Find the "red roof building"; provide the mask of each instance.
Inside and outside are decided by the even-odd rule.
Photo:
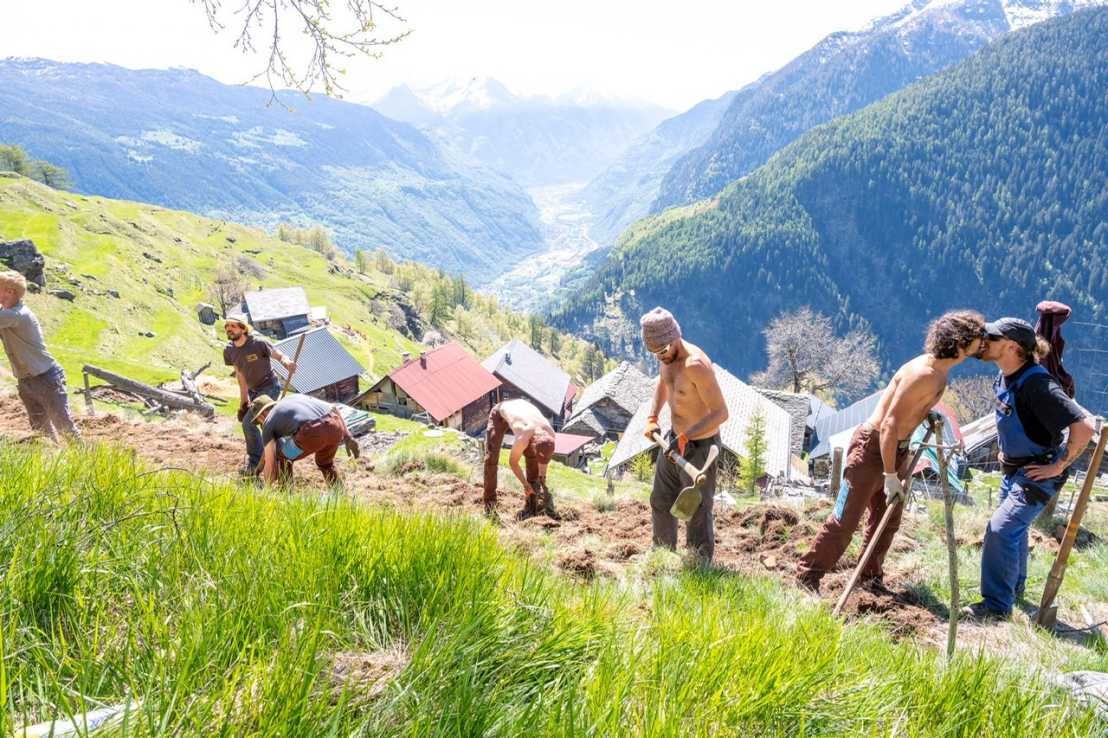
[[[479,431],[485,427],[500,381],[484,368],[457,343],[451,342],[410,360],[379,381],[358,399],[357,403],[363,407],[405,417],[424,414],[435,424],[458,429],[471,433]]]

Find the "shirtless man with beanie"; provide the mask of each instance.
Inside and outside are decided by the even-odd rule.
[[[694,482],[668,456],[675,450],[698,469],[706,461],[709,447],[720,442],[718,429],[728,418],[728,411],[710,359],[699,347],[683,340],[680,326],[672,314],[659,306],[640,319],[644,344],[660,363],[660,374],[645,432],[646,437],[653,442],[652,434],[660,431],[658,418],[664,403],[669,405],[672,426],[665,436],[669,447],[658,457],[650,502],[652,514],[653,544],[675,550],[677,541],[677,519],[669,512],[681,490]],[[716,484],[716,464],[706,474],[701,505],[687,524],[686,545],[706,564],[710,563],[714,554],[713,498]]]
[[[843,477],[834,508],[809,549],[797,564],[797,584],[818,593],[820,579],[838,563],[867,509],[869,514],[862,548],[867,546],[888,506],[898,499],[901,503],[892,515],[861,577],[862,586],[883,589],[883,561],[900,524],[906,492],[900,478],[907,472],[909,442],[912,435],[945,392],[949,370],[969,357],[976,357],[982,346],[985,323],[982,315],[971,311],[953,311],[945,314],[930,324],[925,341],[925,353],[903,365],[895,374],[869,419],[855,429],[848,446]]]
[[[523,399],[514,399],[497,404],[491,410],[485,436],[484,477],[484,502],[486,514],[495,518],[497,501],[498,468],[501,446],[505,435],[510,429],[514,440],[508,463],[524,490],[524,506],[517,517],[523,519],[539,514],[538,494],[542,494],[542,509],[550,518],[557,518],[551,494],[546,485],[546,471],[555,451],[555,431],[536,406]],[[520,465],[520,457],[526,460],[526,475]]]

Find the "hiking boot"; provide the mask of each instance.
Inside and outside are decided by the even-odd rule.
[[[252,466],[248,463],[239,469],[238,475],[243,478],[249,478],[259,476],[260,464],[257,466]]]
[[[537,494],[526,495],[526,497],[523,508],[516,515],[517,520],[522,521],[535,516],[539,515]]]
[[[797,587],[817,595],[820,593],[820,577],[814,575],[809,573],[796,574],[795,583]]]
[[[551,492],[543,485],[543,510],[547,517],[560,521],[561,517],[554,507],[553,496]]]
[[[484,516],[489,523],[497,527],[503,527],[503,522],[500,517],[495,503],[486,503],[484,507]]]
[[[1004,621],[1009,619],[1010,613],[1001,613],[990,608],[983,600],[962,608],[959,612],[960,619],[975,621],[985,623]]]
[[[344,439],[343,443],[349,457],[357,460],[360,456],[360,445],[354,438],[348,435]]]
[[[894,596],[895,592],[886,586],[881,576],[873,576],[860,580],[859,587],[874,594]]]

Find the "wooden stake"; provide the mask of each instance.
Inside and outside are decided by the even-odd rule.
[[[1064,535],[1054,563],[1045,585],[1038,612],[1035,619],[1036,624],[1045,628],[1053,628],[1056,621],[1057,611],[1053,604],[1063,579],[1069,556],[1072,549],[1095,482],[1101,466],[1108,434],[1103,427],[1103,419],[1097,418],[1097,432],[1099,438],[1090,462],[1085,480],[1073,508],[1068,526]]]
[[[837,498],[840,488],[842,480],[843,452],[843,448],[833,448],[833,455],[832,472],[829,492],[832,498]]]
[[[85,398],[87,412],[91,416],[95,415],[88,372],[82,372]]]
[[[940,417],[935,422],[935,434],[939,441],[936,448],[936,454],[939,465],[939,473],[943,492],[950,586],[950,601],[947,644],[947,659],[952,658],[955,649],[959,611],[959,588],[957,566],[957,551],[955,537],[953,511],[954,501],[949,482],[947,453],[942,444],[944,420]]]

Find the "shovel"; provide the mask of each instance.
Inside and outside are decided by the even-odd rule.
[[[693,480],[691,485],[682,489],[676,500],[670,509],[670,513],[682,521],[689,522],[698,509],[702,500],[701,488],[705,482],[707,473],[719,456],[719,447],[716,443],[709,448],[708,456],[702,468],[698,468],[694,466],[675,451],[666,455],[676,464]],[[668,447],[661,435],[656,432],[652,434],[652,440],[664,451]]]

